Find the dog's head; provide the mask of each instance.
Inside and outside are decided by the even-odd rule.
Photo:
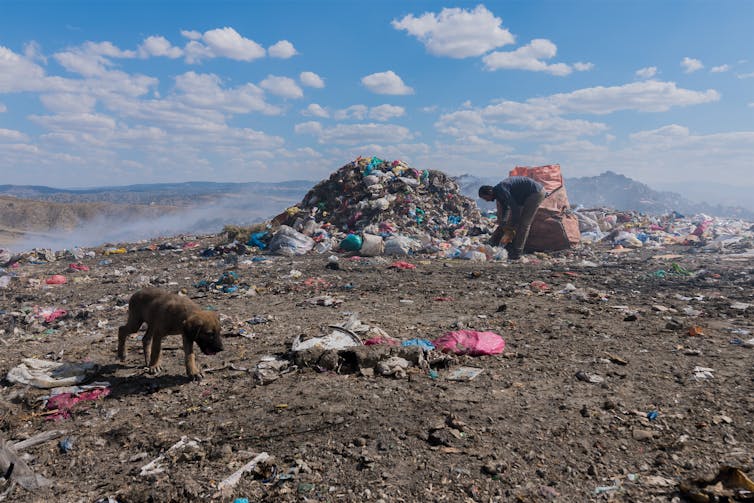
[[[197,344],[200,350],[205,354],[211,355],[219,352],[223,350],[223,345],[220,334],[221,330],[219,319],[217,313],[209,311],[201,311],[192,314],[184,321],[184,334]]]

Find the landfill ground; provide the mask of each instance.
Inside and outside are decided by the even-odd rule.
[[[596,245],[510,263],[434,259],[422,256],[339,259],[338,268],[327,267],[329,253],[251,261],[253,255],[201,257],[200,250],[222,242],[222,236],[203,236],[196,248],[136,251],[82,258],[20,263],[8,288],[0,288],[0,371],[3,375],[29,357],[71,362],[92,361],[100,366],[93,380],[110,382],[109,396],[73,405],[70,418],[57,418],[40,399],[50,391],[4,381],[0,390],[0,436],[12,444],[49,430],[63,430],[62,436],[19,451],[29,468],[52,483],[34,490],[4,480],[0,493],[4,501],[117,502],[254,501],[525,501],[686,501],[679,484],[733,466],[752,477],[754,469],[754,349],[745,345],[754,330],[754,256],[698,252],[697,248],[683,246],[615,252]],[[286,357],[295,336],[323,336],[351,314],[399,339],[433,339],[457,329],[493,331],[505,338],[503,355],[455,357],[428,368],[410,367],[404,377],[384,376],[345,358],[332,370],[320,365],[290,369],[271,382],[261,385],[253,370],[264,356]],[[180,336],[172,336],[164,346],[162,375],[146,375],[138,334],[129,339],[125,363],[116,359],[117,329],[125,322],[128,296],[147,284],[185,293],[204,307],[219,311],[226,350],[213,356],[197,356],[205,380],[191,383],[185,375]],[[232,270],[241,288],[232,294],[200,286]],[[219,483],[262,452],[272,457],[220,491]],[[67,314],[48,323],[28,315],[34,307],[64,309]],[[484,369],[473,381],[452,381],[447,377],[461,366]],[[65,285],[45,285],[45,277],[65,275]],[[416,265],[411,271],[389,267],[396,259]],[[71,261],[88,266],[90,271],[69,271]]]

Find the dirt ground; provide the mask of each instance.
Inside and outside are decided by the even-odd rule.
[[[117,502],[252,501],[683,501],[678,483],[733,466],[754,474],[754,349],[741,344],[754,336],[754,293],[754,258],[705,253],[685,247],[612,253],[594,246],[515,263],[439,260],[418,256],[403,259],[417,266],[412,270],[391,269],[392,257],[350,259],[341,255],[338,269],[328,265],[327,254],[296,257],[267,256],[261,261],[232,253],[202,258],[200,251],[221,241],[219,236],[205,236],[197,248],[140,251],[81,259],[90,271],[67,271],[71,259],[21,265],[8,288],[0,289],[0,371],[3,376],[27,357],[100,364],[95,380],[110,382],[110,396],[74,405],[71,417],[53,420],[40,399],[50,391],[4,381],[0,390],[0,436],[14,443],[48,430],[65,430],[62,437],[19,451],[32,470],[53,482],[49,487],[31,490],[6,483],[0,489],[7,501]],[[457,329],[488,330],[500,334],[507,344],[502,356],[457,356],[430,368],[411,367],[405,377],[383,376],[345,357],[330,371],[326,365],[293,368],[263,385],[252,371],[264,356],[286,357],[295,336],[322,336],[355,312],[360,320],[400,339],[433,338]],[[138,335],[130,338],[126,363],[116,360],[117,327],[125,321],[129,295],[147,284],[186,293],[204,307],[219,311],[225,335],[225,352],[197,358],[206,378],[199,384],[186,379],[179,335],[171,338],[164,350],[162,375],[146,375]],[[261,452],[272,457],[224,492],[217,485]],[[66,309],[67,315],[47,324],[24,314],[37,306]],[[228,271],[236,272],[239,291],[228,293],[206,286]],[[449,381],[449,374],[463,365],[484,370],[472,381]],[[66,275],[66,285],[46,285],[44,279],[52,274]],[[157,458],[158,471],[142,469]],[[189,444],[169,450],[184,437]]]

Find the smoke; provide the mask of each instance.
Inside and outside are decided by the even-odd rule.
[[[106,244],[128,243],[187,234],[211,234],[220,232],[225,225],[250,225],[271,218],[299,200],[287,195],[266,196],[258,193],[240,194],[200,206],[168,213],[158,217],[131,216],[115,217],[100,217],[82,222],[76,229],[30,234],[6,247],[10,252],[17,253],[36,248],[59,250],[71,249],[75,247],[94,247]]]

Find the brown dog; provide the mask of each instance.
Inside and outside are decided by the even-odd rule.
[[[125,360],[125,344],[128,336],[138,331],[143,323],[147,322],[147,331],[143,338],[143,346],[145,361],[150,373],[157,373],[161,371],[160,363],[162,338],[172,334],[182,334],[186,372],[191,379],[199,380],[203,377],[196,364],[193,345],[195,341],[202,352],[211,355],[223,350],[223,345],[220,336],[220,324],[216,312],[204,311],[191,299],[156,288],[145,288],[133,294],[129,302],[128,319],[125,325],[121,326],[118,333],[118,356],[121,361]]]

